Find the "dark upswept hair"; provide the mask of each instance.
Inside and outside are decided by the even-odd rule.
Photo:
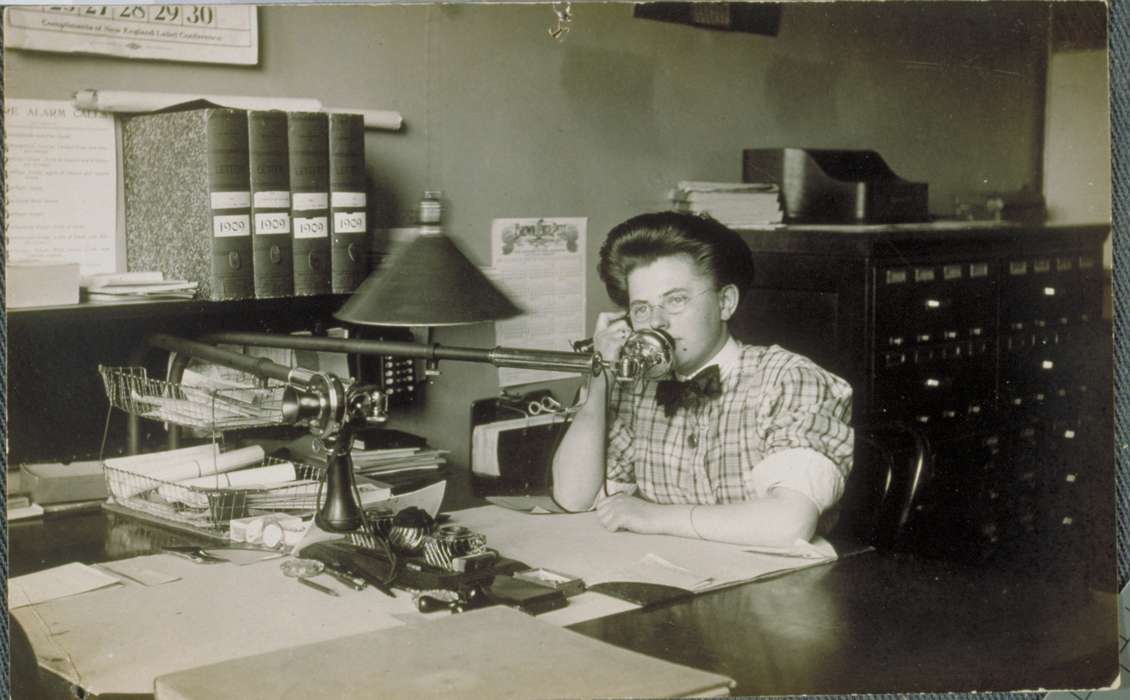
[[[659,258],[682,254],[690,255],[700,273],[711,276],[718,288],[732,283],[743,293],[753,280],[753,256],[748,246],[737,233],[712,218],[684,212],[666,211],[637,215],[614,227],[608,234],[601,247],[598,272],[612,302],[623,308],[628,306],[627,278],[636,267],[650,264]]]

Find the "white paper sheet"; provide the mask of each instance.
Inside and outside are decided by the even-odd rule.
[[[8,581],[8,600],[9,610],[120,584],[118,579],[90,566],[76,562],[13,578]]]
[[[586,218],[530,218],[526,219],[495,219],[492,225],[492,268],[486,272],[508,295],[527,311],[516,319],[495,322],[496,342],[499,346],[564,351],[570,351],[572,341],[585,337],[585,282]],[[505,368],[499,368],[500,386],[510,386],[573,376],[566,373]]]
[[[221,661],[401,625],[391,614],[415,612],[411,597],[403,593],[392,599],[370,587],[358,592],[349,589],[327,576],[318,576],[315,581],[339,592],[336,598],[308,588],[283,575],[278,559],[241,566],[230,564],[198,564],[167,554],[140,557],[133,565],[159,571],[180,579],[154,587],[132,583],[18,609],[12,612],[27,633],[41,665],[94,694],[151,694],[156,676]]]
[[[836,560],[834,556],[820,558],[750,552],[747,547],[661,535],[644,535],[627,532],[610,532],[601,525],[595,511],[577,514],[562,514],[537,517],[491,505],[451,513],[453,522],[484,534],[491,547],[531,566],[546,568],[583,579],[588,586],[606,582],[636,582],[675,585],[698,593],[769,575]],[[684,584],[672,583],[676,578]]]
[[[79,262],[81,275],[114,272],[125,268],[125,245],[119,233],[118,210],[118,166],[115,123],[112,115],[75,109],[68,101],[10,99],[5,101],[5,125],[8,257],[13,260],[34,259],[49,262]]]

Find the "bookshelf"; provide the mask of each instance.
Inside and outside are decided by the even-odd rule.
[[[9,327],[59,322],[98,322],[158,318],[276,315],[285,311],[302,315],[321,312],[325,309],[335,310],[347,299],[348,295],[330,295],[268,299],[253,299],[226,301],[188,300],[133,300],[94,302],[82,302],[78,304],[11,309],[7,311]]]
[[[339,324],[332,316],[349,295],[332,295],[232,301],[182,300],[103,302],[9,310],[8,315],[8,465],[39,461],[68,461],[98,457],[109,408],[97,369],[98,365],[146,364],[154,377],[164,375],[164,353],[144,351],[143,340],[148,333],[165,332],[188,337],[224,330],[252,330],[270,332],[318,331]],[[125,444],[125,419],[120,411],[110,412],[108,455],[120,453]],[[159,442],[163,433],[156,423],[143,428],[154,433],[142,436],[143,441]]]

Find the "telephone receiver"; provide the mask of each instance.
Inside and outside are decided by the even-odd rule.
[[[648,380],[660,379],[671,372],[674,361],[674,341],[669,334],[662,330],[649,328],[634,331],[628,336],[615,362],[605,365],[616,380],[622,382],[633,382],[641,379]],[[592,352],[593,342],[590,338],[573,343],[575,352]]]

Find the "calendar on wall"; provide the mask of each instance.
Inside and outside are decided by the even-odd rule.
[[[63,5],[47,6],[8,7],[4,11],[4,38],[8,48],[70,53],[100,54],[141,59],[250,65],[258,64],[258,37],[256,7],[231,5]]]

